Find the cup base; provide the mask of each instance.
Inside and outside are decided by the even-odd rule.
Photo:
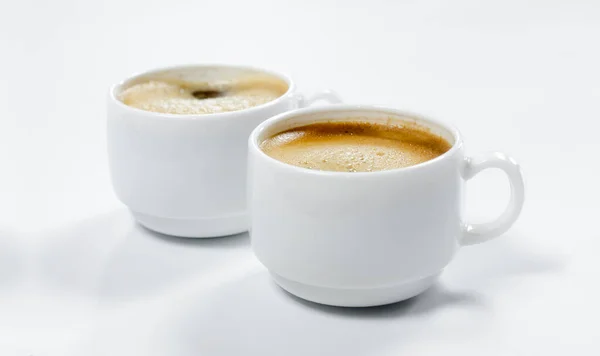
[[[139,224],[151,230],[162,234],[180,237],[193,238],[208,238],[232,235],[244,232],[248,230],[248,219],[247,214],[241,214],[218,218],[181,219],[173,218],[165,218],[153,216],[132,211],[132,214]]]
[[[417,280],[382,288],[365,289],[340,289],[310,285],[290,280],[273,273],[271,273],[276,283],[282,288],[288,292],[300,298],[313,302],[326,305],[344,307],[367,307],[384,305],[399,302],[415,296],[423,292],[433,285],[441,272],[434,275]]]

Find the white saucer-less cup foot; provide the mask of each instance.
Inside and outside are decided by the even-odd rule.
[[[135,212],[132,211],[132,214],[139,224],[153,231],[164,234],[173,236],[193,238],[207,238],[232,235],[247,231],[247,223],[248,219],[247,214],[241,214],[218,218],[203,218],[189,219],[163,218]]]
[[[440,273],[434,275],[413,281],[385,287],[377,288],[343,289],[315,286],[297,282],[287,279],[276,274],[271,274],[277,284],[286,291],[300,298],[316,303],[334,306],[345,307],[367,307],[383,305],[399,302],[411,298],[420,294],[425,291],[435,283]]]

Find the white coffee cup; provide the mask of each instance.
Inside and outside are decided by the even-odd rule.
[[[339,98],[327,90],[307,99],[296,92],[296,85],[287,75],[249,67],[217,65],[192,65],[159,69],[132,76],[111,88],[108,100],[108,153],[113,187],[119,199],[128,206],[139,223],[152,230],[165,234],[188,237],[210,237],[228,235],[248,230],[248,220],[246,206],[246,179],[247,139],[252,130],[260,123],[270,117],[289,110],[308,105],[317,100],[340,102]],[[232,76],[249,70],[261,72],[278,77],[287,83],[289,89],[281,97],[262,105],[238,111],[200,115],[188,115],[166,114],[141,110],[124,104],[117,97],[121,90],[140,77],[167,72],[194,76],[195,81],[204,76],[216,76],[219,72]]]
[[[372,306],[397,302],[419,294],[432,285],[460,247],[486,241],[503,233],[514,223],[520,213],[524,200],[524,186],[520,168],[514,160],[501,153],[492,153],[471,157],[465,157],[461,134],[452,127],[422,116],[388,108],[365,106],[337,105],[332,107],[302,109],[278,115],[262,123],[254,130],[249,139],[249,206],[251,214],[251,243],[257,258],[264,264],[281,287],[298,297],[319,303],[338,306]],[[439,157],[411,167],[382,171],[353,173],[311,170],[283,163],[265,154],[259,146],[264,139],[288,129],[323,121],[366,121],[400,125],[405,122],[424,126],[451,143],[451,149]],[[498,168],[505,172],[511,185],[511,198],[506,210],[494,221],[484,224],[468,224],[463,219],[464,184],[479,172],[488,168]]]

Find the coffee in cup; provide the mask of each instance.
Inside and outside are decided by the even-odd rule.
[[[256,256],[282,288],[303,299],[328,305],[361,307],[387,304],[413,297],[433,285],[460,247],[485,242],[507,231],[518,217],[524,201],[524,183],[518,164],[505,154],[495,152],[470,157],[465,154],[462,135],[452,126],[423,116],[389,108],[354,105],[337,105],[302,109],[280,114],[261,123],[249,137],[248,196],[251,224],[251,245]],[[465,186],[468,180],[487,168],[498,168],[506,174],[511,187],[509,203],[501,214],[490,222],[481,224],[471,223],[464,218]]]
[[[328,171],[349,172],[368,172],[402,168],[422,163],[437,157],[448,151],[451,146],[445,139],[431,132],[427,128],[414,125],[386,125],[378,123],[354,121],[337,121],[331,122],[317,123],[290,129],[274,135],[263,141],[260,146],[266,154],[282,162],[305,168]]]
[[[152,112],[173,114],[192,115],[210,114],[243,110],[270,102],[282,96],[288,89],[288,83],[277,76],[251,69],[237,70],[190,71],[170,70],[150,74],[137,78],[119,93],[118,99],[128,106]]]
[[[130,77],[112,87],[108,95],[107,114],[107,144],[112,183],[117,196],[131,211],[136,220],[145,227],[164,234],[186,237],[211,237],[229,235],[248,230],[248,214],[246,206],[247,138],[254,128],[269,117],[294,109],[310,105],[315,101],[340,102],[338,96],[327,90],[307,98],[296,90],[295,83],[287,76],[270,71],[240,66],[218,65],[192,65],[158,69]]]

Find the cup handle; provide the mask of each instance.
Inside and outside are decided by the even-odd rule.
[[[490,168],[497,168],[502,170],[507,176],[510,182],[511,192],[510,200],[504,212],[496,219],[491,222],[482,224],[471,224],[463,223],[463,234],[461,242],[462,246],[481,243],[496,237],[504,233],[511,227],[518,217],[522,209],[524,201],[524,183],[521,171],[519,166],[514,159],[502,153],[495,152],[471,157],[466,157],[462,169],[462,176],[465,181],[470,179],[483,170]]]
[[[331,104],[335,104],[342,103],[340,96],[331,90],[324,90],[316,93],[308,98],[301,94],[297,94],[297,105],[300,109],[311,105],[318,101],[325,101]]]

